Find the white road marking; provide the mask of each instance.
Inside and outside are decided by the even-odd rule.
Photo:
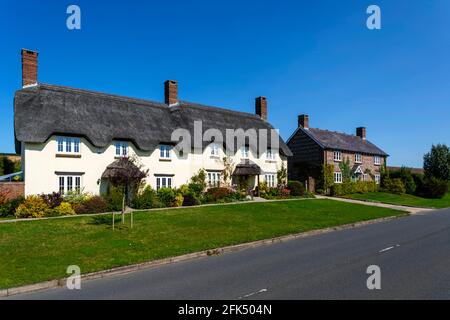
[[[267,292],[267,289],[262,289],[256,292],[253,292],[240,297],[238,299],[246,298],[254,295],[257,294],[265,292]]]
[[[391,246],[383,249],[378,252],[380,253],[385,252],[390,250],[396,247],[398,247],[401,245],[397,244],[395,246]]]

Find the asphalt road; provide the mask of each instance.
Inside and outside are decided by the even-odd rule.
[[[14,299],[450,299],[450,209],[446,209],[352,229],[329,233],[212,257],[207,257],[126,274],[83,282],[81,290],[71,290],[60,288],[10,297]],[[366,272],[369,265],[379,265],[381,272],[381,290],[368,290],[366,283],[369,276]]]

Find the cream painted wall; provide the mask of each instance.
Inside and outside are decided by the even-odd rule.
[[[45,144],[36,144],[24,143],[23,148],[25,187],[25,195],[58,192],[58,172],[77,173],[83,173],[81,184],[84,191],[94,194],[100,194],[100,178],[106,167],[115,160],[115,151],[114,140],[107,148],[97,148],[93,146],[85,139],[81,138],[80,151],[80,158],[57,157],[57,147],[56,136],[52,136]],[[225,155],[224,151],[220,150],[219,157],[213,159],[210,155],[210,147],[206,148],[202,154],[195,154],[191,153],[181,159],[172,149],[171,161],[161,161],[159,149],[149,152],[138,150],[130,141],[129,146],[129,155],[136,154],[145,168],[149,169],[149,174],[146,182],[156,190],[156,175],[166,174],[173,175],[173,187],[177,187],[188,182],[192,176],[201,169],[210,170],[223,170],[223,164],[222,160]],[[287,160],[276,152],[275,161],[267,161],[265,155],[257,159],[250,150],[249,159],[259,165],[263,171],[260,180],[264,182],[264,173],[270,173],[275,174],[281,168],[282,162],[287,169]],[[236,165],[241,161],[241,154],[239,150],[231,160]]]

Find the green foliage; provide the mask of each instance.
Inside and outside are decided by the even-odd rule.
[[[423,182],[423,185],[420,191],[420,194],[422,197],[434,199],[440,199],[444,197],[448,191],[449,186],[449,182],[439,179],[438,179],[432,176],[433,177],[426,177]]]
[[[209,188],[206,193],[205,196],[205,201],[208,202],[215,202],[223,200],[233,192],[229,188],[223,187],[217,187],[215,188]]]
[[[287,182],[287,169],[284,164],[284,162],[282,162],[282,166],[281,166],[280,170],[277,171],[277,182],[279,186],[285,186]]]
[[[120,211],[122,210],[123,198],[123,187],[117,187],[111,186],[109,189],[107,194],[103,197],[107,203],[107,211]]]
[[[188,188],[198,196],[202,195],[205,191],[207,187],[206,178],[206,172],[204,169],[200,169],[198,173],[195,175],[191,177],[190,182],[188,186]]]
[[[285,199],[290,198],[291,194],[291,192],[289,189],[282,187],[271,188],[266,186],[266,185],[261,184],[260,187],[260,195],[262,198],[269,199]]]
[[[183,205],[184,199],[183,195],[179,193],[176,193],[174,200],[172,203],[172,207],[179,207]]]
[[[183,206],[192,206],[199,205],[201,204],[201,200],[199,196],[194,193],[194,192],[190,190],[185,194],[183,196]]]
[[[439,145],[433,145],[431,151],[424,155],[424,164],[425,176],[429,178],[434,177],[441,180],[450,181],[450,149],[446,145],[437,144]]]
[[[37,218],[46,216],[50,209],[44,200],[40,197],[35,195],[27,196],[23,203],[19,205],[14,215],[18,218]]]
[[[330,192],[332,196],[340,196],[357,193],[362,194],[373,192],[377,191],[377,186],[375,182],[371,181],[347,181],[340,184],[335,184],[330,188]]]
[[[83,203],[87,201],[88,199],[92,197],[93,196],[89,193],[87,193],[76,191],[68,191],[64,196],[64,201],[67,202],[71,203],[72,205],[76,203]]]
[[[20,196],[11,200],[7,201],[5,197],[2,201],[0,198],[0,217],[10,217],[14,216],[16,211],[20,204],[22,204],[25,200],[24,196]]]
[[[171,188],[161,188],[157,191],[157,195],[159,200],[162,204],[164,207],[168,207],[177,206],[175,205],[176,201],[176,195],[175,191]]]
[[[303,184],[301,182],[297,181],[289,181],[287,187],[290,190],[291,196],[304,196],[305,192],[305,188]]]
[[[152,186],[146,186],[142,192],[137,194],[134,198],[132,202],[133,208],[138,209],[149,209],[157,207],[160,207],[161,205],[158,199],[156,191],[155,191],[150,187]]]
[[[325,163],[322,167],[321,178],[320,183],[322,186],[322,188],[319,188],[323,190],[324,194],[328,194],[330,192],[330,188],[333,186],[334,182],[334,165],[330,164],[325,165]]]
[[[416,184],[412,175],[411,170],[405,167],[403,167],[399,170],[395,171],[391,171],[389,174],[390,178],[397,178],[401,180],[405,188],[405,192],[408,194],[415,194],[416,188]]]
[[[350,161],[349,157],[345,157],[347,158],[345,159],[339,163],[339,167],[341,171],[342,175],[343,182],[347,182],[351,180],[351,176],[352,176],[351,172]]]
[[[9,159],[5,156],[1,156],[0,159],[0,176],[10,174],[16,172],[15,169],[15,163]],[[19,169],[18,171],[20,171]]]
[[[404,185],[401,179],[399,178],[386,178],[383,183],[383,189],[388,192],[390,192],[396,194],[402,194],[406,193],[406,190]]]

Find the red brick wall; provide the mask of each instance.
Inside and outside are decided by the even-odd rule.
[[[362,163],[357,164],[360,165],[363,172],[363,174],[367,168],[373,173],[371,174],[379,173],[385,161],[385,157],[381,157],[381,165],[374,165],[374,156],[362,154]],[[339,162],[334,161],[334,151],[327,150],[325,156],[325,160],[327,164],[334,164],[335,170],[337,172],[341,171],[339,167]],[[350,160],[350,167],[352,168],[355,164],[355,153],[341,152],[341,159],[344,160],[348,157]],[[370,181],[370,177],[369,178]]]
[[[0,182],[0,193],[6,194],[5,195],[8,200],[13,199],[19,196],[24,196],[24,182]]]

